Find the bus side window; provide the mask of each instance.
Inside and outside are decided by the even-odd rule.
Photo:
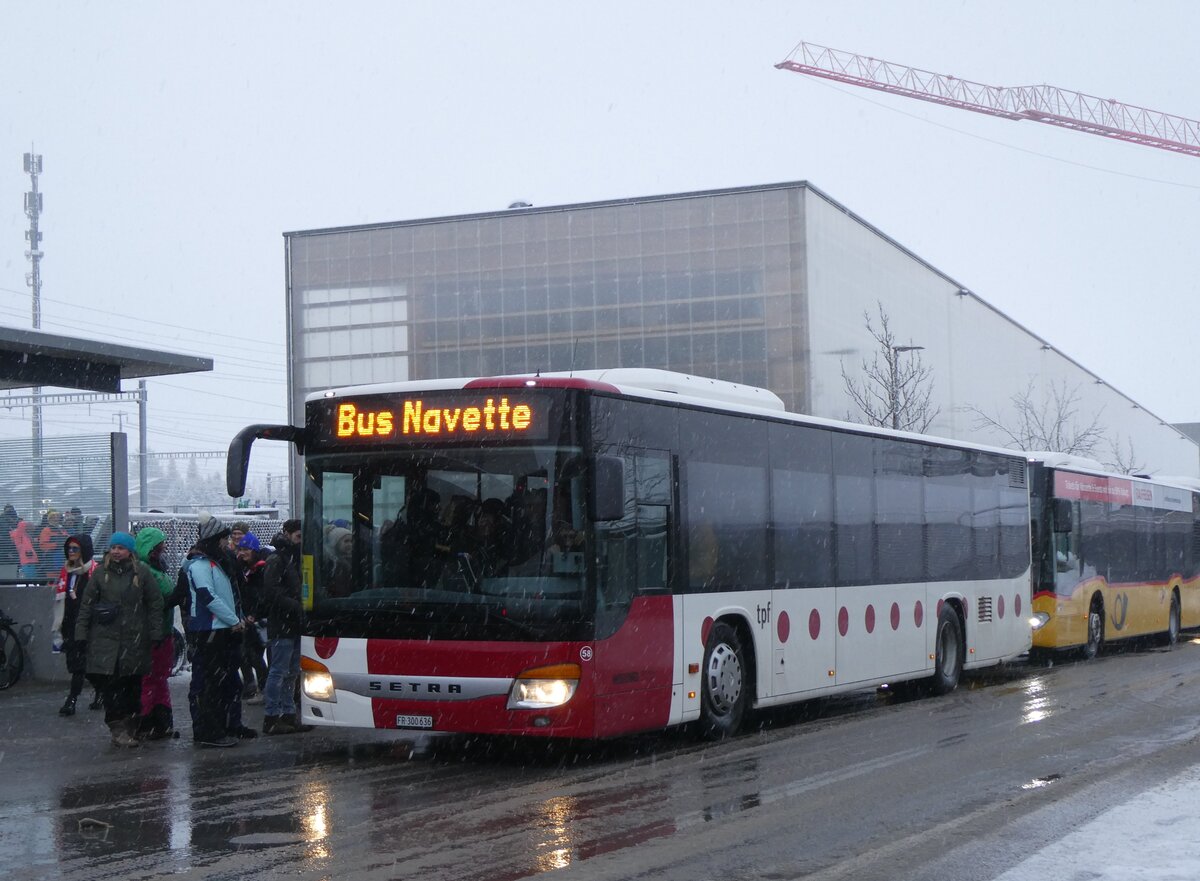
[[[665,455],[640,455],[624,458],[624,513],[621,518],[596,523],[599,600],[599,610],[624,610],[638,592],[662,590],[668,588],[669,568],[669,535],[671,484],[669,460]]]

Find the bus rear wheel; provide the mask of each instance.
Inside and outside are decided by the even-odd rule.
[[[929,680],[930,691],[936,695],[943,695],[952,691],[957,687],[963,666],[963,650],[962,628],[958,614],[950,605],[946,604],[939,615],[935,643],[935,673]]]
[[[735,629],[726,623],[717,623],[712,629],[706,647],[703,671],[700,732],[705,739],[718,740],[734,735],[740,727],[747,703],[746,663],[741,641]]]
[[[1092,660],[1097,656],[1104,639],[1104,616],[1102,602],[1098,598],[1093,600],[1089,610],[1087,625],[1087,641],[1081,651],[1084,660]]]
[[[1173,647],[1177,644],[1181,628],[1181,620],[1180,601],[1178,595],[1173,592],[1170,606],[1167,629],[1162,636],[1162,644],[1169,649]]]

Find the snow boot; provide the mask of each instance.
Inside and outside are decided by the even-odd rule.
[[[64,716],[71,716],[75,714],[76,710],[76,696],[70,694],[59,711],[59,715]]]
[[[296,729],[293,725],[289,724],[287,716],[264,716],[263,733],[269,735],[275,735],[296,733]]]
[[[139,735],[147,740],[157,740],[170,738],[175,735],[173,727],[173,714],[171,708],[161,704],[156,704],[149,713],[140,720],[139,727]]]
[[[123,719],[108,723],[110,729],[112,742],[115,747],[132,748],[140,746],[136,735],[137,717]]]
[[[283,715],[280,718],[281,722],[284,722],[298,732],[308,732],[314,729],[314,725],[304,724],[299,721],[296,713]]]

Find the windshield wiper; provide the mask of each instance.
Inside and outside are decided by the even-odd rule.
[[[540,638],[541,635],[539,631],[531,625],[525,623],[514,619],[502,614],[494,614],[485,616],[484,623],[489,624],[494,620],[501,621],[509,626],[518,630],[532,639]]]

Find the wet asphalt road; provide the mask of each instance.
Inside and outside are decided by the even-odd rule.
[[[990,879],[1086,819],[1200,760],[1194,734],[1200,727],[1200,646],[1186,641],[1170,652],[1147,648],[1103,657],[1089,664],[1019,665],[978,678],[948,697],[899,699],[870,693],[817,702],[759,719],[761,728],[726,743],[699,745],[680,731],[586,746],[436,737],[413,740],[385,732],[324,732],[260,739],[229,750],[196,750],[185,736],[125,752],[109,747],[99,711],[59,718],[60,690],[23,684],[0,695],[0,877],[27,879],[259,878],[454,879],[586,878],[591,879]],[[176,706],[185,705],[182,682],[175,682]],[[247,708],[249,722],[261,719],[261,707]]]

